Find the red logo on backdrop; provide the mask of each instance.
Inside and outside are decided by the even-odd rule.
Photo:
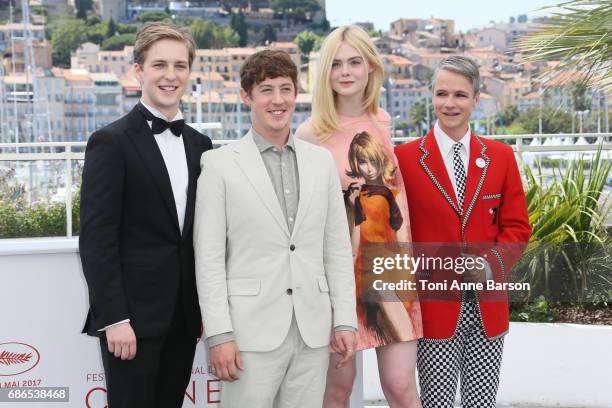
[[[24,343],[12,342],[0,343],[0,376],[12,376],[22,374],[31,370],[40,362],[40,354],[37,349],[30,345]]]

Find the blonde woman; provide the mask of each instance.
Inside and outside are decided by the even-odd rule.
[[[325,39],[320,52],[320,63],[313,95],[312,115],[296,132],[297,136],[328,149],[334,157],[343,189],[353,248],[357,296],[357,308],[359,328],[357,350],[376,348],[381,383],[385,396],[391,407],[421,407],[416,389],[415,372],[417,339],[423,336],[419,304],[415,301],[364,302],[362,296],[362,261],[364,252],[377,244],[390,244],[410,242],[410,226],[404,185],[395,158],[389,132],[391,119],[384,110],[378,107],[384,72],[381,58],[366,32],[357,26],[345,26],[335,30]],[[328,370],[324,408],[347,407],[356,371],[355,362],[339,368],[337,364],[342,357],[337,353],[332,353]]]

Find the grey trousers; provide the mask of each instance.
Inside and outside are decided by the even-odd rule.
[[[267,352],[241,352],[242,358],[245,370],[238,373],[240,377],[236,382],[221,382],[220,408],[320,408],[322,404],[326,381],[326,375],[330,352],[328,347],[310,348],[304,342],[301,336],[294,315],[292,323],[286,338],[277,349]]]

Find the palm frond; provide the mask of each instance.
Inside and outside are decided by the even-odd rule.
[[[561,8],[563,12],[556,12],[549,18],[542,23],[540,29],[518,40],[512,47],[515,51],[524,53],[524,62],[560,61],[558,64],[543,71],[538,79],[544,80],[552,73],[567,71],[583,74],[584,80],[607,92],[612,91],[612,0],[575,0],[552,6]]]

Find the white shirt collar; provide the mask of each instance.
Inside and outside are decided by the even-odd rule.
[[[183,117],[182,113],[179,108],[176,114],[172,120],[168,120],[166,116],[156,109],[144,103],[143,99],[141,97],[140,102],[144,107],[156,117],[170,122],[177,120],[183,119]]]
[[[439,125],[437,120],[434,126],[434,136],[437,142],[441,154],[443,158],[447,156],[452,150],[453,146],[456,142],[449,136],[445,133]],[[464,147],[468,157],[469,157],[469,149],[470,143],[471,129],[468,124],[468,129],[466,133],[459,141]]]

